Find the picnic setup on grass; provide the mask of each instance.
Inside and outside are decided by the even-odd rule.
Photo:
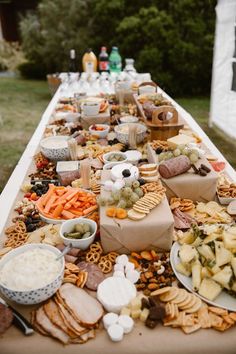
[[[0,223],[0,352],[6,354],[20,352],[79,353],[178,353],[180,349],[185,353],[235,353],[235,344],[232,339],[236,333],[236,173],[192,117],[152,80],[149,73],[140,74],[135,71],[132,59],[127,59],[126,70],[94,72],[85,60],[85,71],[81,73],[63,73],[59,75],[61,83],[48,106],[37,128],[0,197],[1,218]]]

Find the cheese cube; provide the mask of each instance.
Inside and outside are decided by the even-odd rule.
[[[144,308],[141,313],[140,318],[141,321],[144,322],[147,320],[149,313],[150,312],[149,309],[145,308]]]
[[[142,311],[141,310],[141,309],[137,310],[131,310],[131,317],[134,319],[139,319]]]
[[[131,312],[131,310],[129,308],[125,307],[123,308],[122,309],[120,313],[120,315],[125,315],[130,316]]]
[[[139,297],[135,297],[137,298],[132,299],[130,303],[130,305],[131,311],[140,310],[141,308],[141,299]]]

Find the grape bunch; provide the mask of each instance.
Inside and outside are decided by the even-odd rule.
[[[188,148],[187,146],[183,145],[178,145],[174,150],[165,152],[161,152],[158,157],[159,158],[159,162],[171,159],[172,158],[177,157],[181,155],[183,155],[187,156],[190,160],[192,164],[196,163],[200,157],[199,154],[199,153],[196,149]]]
[[[143,191],[140,187],[140,182],[137,180],[133,182],[127,181],[125,186],[121,189],[117,191],[113,191],[109,197],[108,198],[100,197],[99,200],[99,204],[102,206],[111,205],[115,205],[119,208],[131,208],[135,202],[136,203],[143,195]]]

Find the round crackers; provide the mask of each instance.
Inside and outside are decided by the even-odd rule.
[[[145,218],[146,214],[146,213],[135,211],[137,210],[132,209],[128,211],[128,217],[131,219],[136,221],[141,220],[144,218]]]

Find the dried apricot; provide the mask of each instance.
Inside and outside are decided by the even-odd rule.
[[[116,213],[116,217],[120,219],[125,219],[127,216],[127,211],[125,209],[121,208],[117,208]]]
[[[115,217],[116,216],[117,208],[115,207],[108,207],[106,210],[106,215],[109,217]]]

